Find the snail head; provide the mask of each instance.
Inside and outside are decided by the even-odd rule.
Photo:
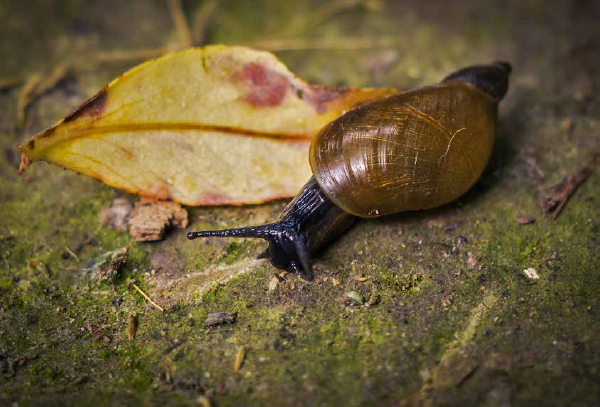
[[[267,240],[270,246],[257,258],[267,258],[276,268],[289,270],[293,271],[309,281],[313,279],[313,271],[307,247],[306,238],[302,233],[298,233],[283,222],[279,222],[271,224],[235,229],[212,231],[189,232],[187,236],[190,240],[203,237],[228,237],[261,238]]]

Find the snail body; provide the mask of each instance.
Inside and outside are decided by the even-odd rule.
[[[490,65],[468,67],[451,74],[438,84],[368,102],[346,113],[324,127],[311,143],[309,158],[313,176],[286,208],[278,222],[261,226],[217,231],[190,232],[187,238],[210,237],[259,237],[269,241],[269,248],[260,256],[268,258],[275,267],[295,271],[310,280],[312,276],[311,258],[321,249],[344,233],[357,217],[376,217],[398,212],[431,208],[450,202],[464,193],[477,181],[488,162],[492,149],[496,124],[498,103],[508,90],[509,63],[498,62]]]

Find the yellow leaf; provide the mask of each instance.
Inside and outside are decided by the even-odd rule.
[[[308,85],[296,77],[272,54],[242,47],[209,46],[185,50],[143,63],[122,75],[64,119],[20,145],[21,159],[20,174],[34,161],[44,160],[98,179],[109,185],[156,199],[170,199],[187,205],[204,205],[256,203],[294,195],[310,176],[307,154],[310,139],[324,125],[362,101],[395,93],[395,89],[342,89]]]

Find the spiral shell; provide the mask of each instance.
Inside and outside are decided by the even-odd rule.
[[[452,80],[448,80],[439,84],[373,101],[356,108],[324,127],[312,142],[309,157],[311,168],[319,186],[334,203],[347,212],[360,217],[375,217],[404,211],[431,208],[452,201],[468,190],[481,175],[490,157],[494,138],[497,113],[497,101],[471,84]]]

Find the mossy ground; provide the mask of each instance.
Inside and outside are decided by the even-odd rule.
[[[214,10],[205,38],[209,43],[264,44],[279,40],[279,57],[303,79],[333,85],[408,87],[433,82],[459,66],[499,59],[510,60],[514,68],[510,93],[501,108],[498,139],[490,166],[476,187],[456,203],[431,211],[404,214],[360,222],[317,260],[318,278],[310,284],[290,275],[271,292],[267,289],[275,269],[252,260],[265,248],[261,242],[214,240],[189,243],[183,230],[175,230],[161,243],[135,243],[127,234],[99,226],[98,211],[122,193],[97,182],[39,162],[23,178],[16,177],[16,143],[61,118],[136,61],[88,66],[72,74],[32,103],[24,132],[14,132],[19,87],[0,90],[0,375],[0,402],[17,402],[21,405],[90,403],[96,405],[164,404],[195,405],[198,396],[207,393],[216,405],[570,405],[597,405],[600,401],[600,263],[598,245],[600,222],[600,175],[594,174],[580,187],[555,222],[539,209],[540,187],[552,185],[583,164],[599,147],[600,38],[595,34],[600,10],[594,2],[455,2],[332,2],[325,6],[307,1],[254,3],[221,1]],[[166,46],[176,41],[166,2],[57,2],[1,3],[0,80],[46,71],[67,59],[84,60],[97,51],[124,50]],[[285,204],[281,202],[249,208],[190,208],[191,229],[253,224],[275,219]],[[130,256],[118,277],[100,284],[82,270],[100,254],[127,246]],[[236,323],[206,330],[202,324],[209,311],[237,312]],[[383,50],[398,52],[396,61],[376,75],[364,67]],[[154,309],[126,284],[134,279],[149,295],[170,305],[164,313]],[[153,283],[166,271],[186,282],[165,291]],[[204,291],[206,269],[235,276]],[[158,252],[178,260],[173,270],[152,272]],[[380,300],[373,307],[360,306],[345,296],[351,291]],[[134,341],[127,340],[127,320],[135,312],[140,324]],[[235,374],[233,364],[239,345],[247,349],[241,372]],[[363,47],[352,38],[385,38],[384,46]],[[519,225],[514,219],[521,214],[535,217],[533,225]],[[534,267],[540,280],[528,280],[521,271]],[[197,2],[182,1],[184,10],[193,17]],[[369,279],[360,283],[353,278],[353,267]],[[244,273],[234,272],[248,263]]]

